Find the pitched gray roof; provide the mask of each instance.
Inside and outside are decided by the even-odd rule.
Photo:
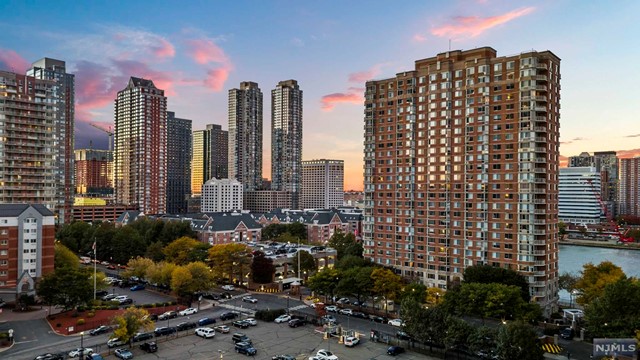
[[[32,204],[34,205],[26,204],[0,204],[0,217],[14,217],[18,216],[30,207],[31,207],[43,216],[54,216],[54,213],[52,212],[42,204]]]

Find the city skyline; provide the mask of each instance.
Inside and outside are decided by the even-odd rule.
[[[32,62],[45,57],[63,60],[76,79],[76,148],[87,148],[90,140],[98,148],[106,148],[107,136],[88,124],[97,122],[113,128],[113,100],[131,76],[148,78],[167,93],[169,110],[194,121],[192,130],[202,130],[208,124],[219,124],[227,131],[227,92],[243,81],[257,82],[264,89],[271,89],[282,79],[296,79],[305,91],[304,138],[303,160],[333,158],[345,160],[345,189],[362,189],[364,84],[366,80],[388,78],[413,66],[414,61],[453,49],[466,50],[483,46],[498,48],[498,57],[530,50],[551,50],[562,59],[561,159],[585,152],[616,150],[621,158],[640,154],[635,138],[640,136],[640,126],[633,118],[637,111],[628,91],[636,78],[628,69],[638,51],[629,46],[640,29],[633,17],[640,4],[624,3],[611,6],[573,1],[558,3],[549,1],[512,3],[488,0],[436,4],[432,2],[408,2],[408,6],[380,7],[374,2],[364,6],[348,3],[299,4],[283,2],[256,4],[252,3],[180,5],[169,2],[152,8],[144,4],[122,4],[116,8],[106,3],[91,3],[79,8],[70,2],[55,8],[13,1],[0,4],[0,9],[9,16],[0,22],[4,35],[0,43],[0,69],[24,74]],[[270,117],[264,117],[264,149],[270,149]],[[271,160],[268,153],[263,155],[263,176],[270,174]],[[127,14],[143,13],[148,16],[132,18]],[[46,16],[48,22],[36,21]],[[616,126],[601,126],[606,122]]]

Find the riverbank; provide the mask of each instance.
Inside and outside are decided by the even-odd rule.
[[[622,249],[629,250],[640,250],[640,243],[619,243],[614,240],[599,241],[595,240],[573,239],[567,238],[569,239],[564,239],[559,242],[561,245],[578,246],[592,247],[603,248]]]

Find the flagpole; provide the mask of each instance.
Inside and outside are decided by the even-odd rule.
[[[95,235],[94,238],[93,248],[94,252],[94,296],[94,300],[96,300],[96,289],[97,291],[96,284],[96,276],[97,258],[96,244]]]

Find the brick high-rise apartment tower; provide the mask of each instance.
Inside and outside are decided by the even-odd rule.
[[[532,299],[548,314],[556,307],[558,284],[558,193],[560,90],[560,59],[549,51],[524,53],[514,56],[498,57],[495,49],[485,47],[466,51],[451,51],[415,62],[415,69],[397,74],[395,78],[366,82],[364,172],[365,212],[363,228],[365,255],[378,263],[394,267],[402,276],[433,286],[444,288],[461,277],[465,268],[472,265],[485,264],[513,269],[524,275],[529,282]]]
[[[130,205],[137,205],[142,213],[149,214],[160,214],[166,212],[167,152],[167,99],[164,95],[164,91],[155,87],[153,81],[139,78],[131,77],[126,88],[118,93],[115,103],[115,140],[114,163],[116,203]]]

